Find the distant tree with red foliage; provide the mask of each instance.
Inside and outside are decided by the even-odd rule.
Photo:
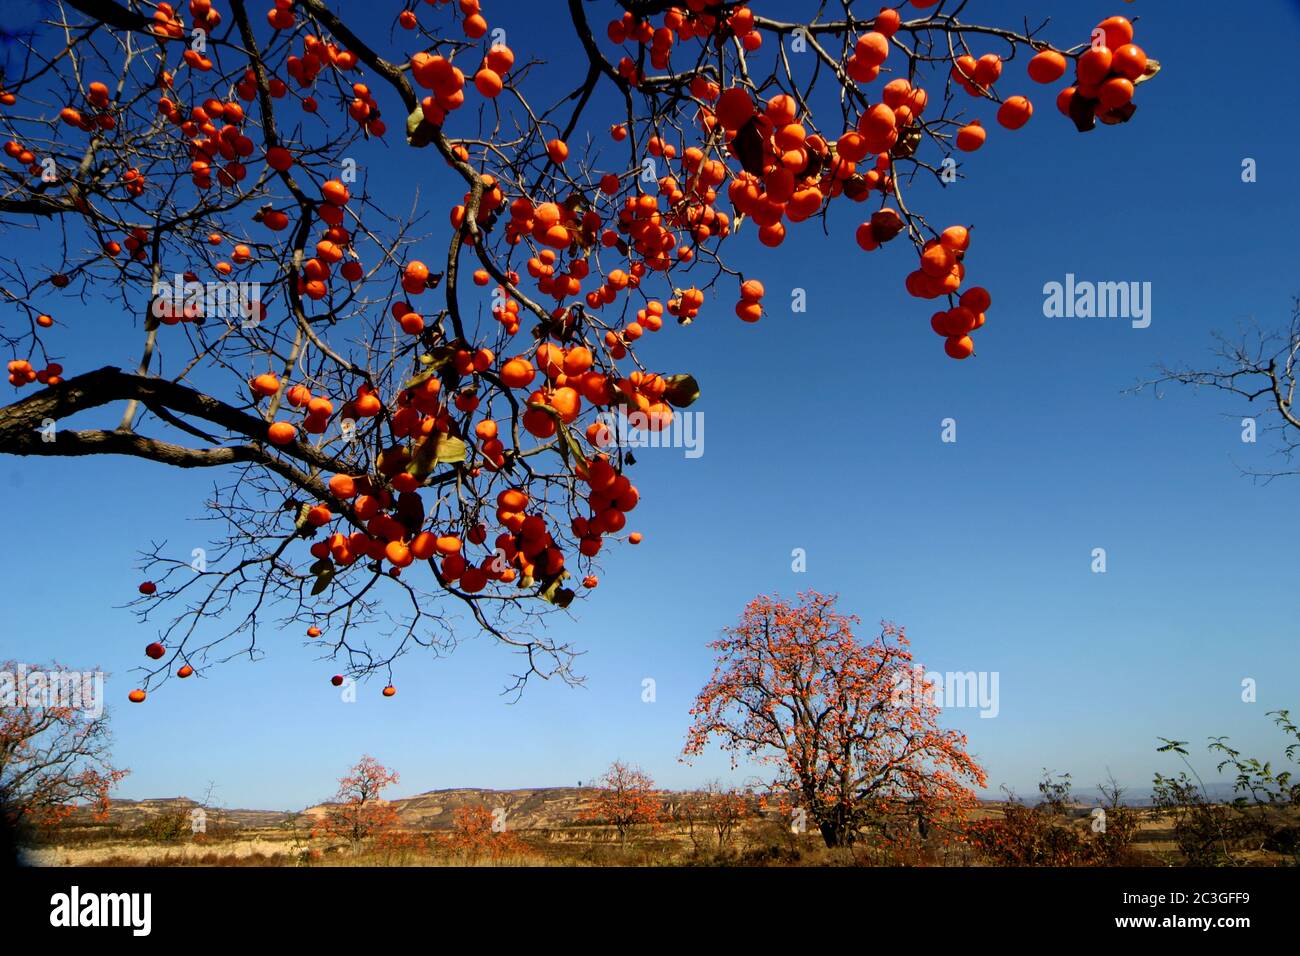
[[[379,837],[397,827],[398,819],[396,809],[381,797],[382,790],[399,781],[399,774],[389,770],[371,756],[365,755],[339,783],[339,788],[332,801],[324,807],[324,812],[313,828],[313,836],[347,840],[355,848],[367,840]]]
[[[703,817],[716,833],[718,850],[722,850],[733,831],[746,819],[756,813],[755,801],[751,794],[743,793],[733,787],[725,787],[716,780],[707,785],[702,796]]]
[[[429,849],[429,841],[420,833],[405,830],[387,829],[378,835],[374,841],[374,849],[382,854],[389,864],[404,865],[414,856],[424,853]]]
[[[626,845],[628,835],[637,825],[646,825],[653,829],[659,826],[661,818],[661,802],[657,795],[652,778],[638,767],[615,761],[604,775],[595,782],[597,790],[593,804],[581,813],[581,819],[599,821],[615,827],[621,843]]]
[[[58,664],[21,667],[13,660],[0,665],[0,813],[4,829],[15,833],[25,826],[54,826],[68,817],[80,806],[90,804],[97,818],[106,817],[110,791],[129,771],[113,767],[109,759],[111,736],[108,716],[83,675]]]
[[[975,801],[969,785],[984,785],[985,773],[966,752],[966,737],[938,726],[938,706],[925,694],[899,693],[912,680],[914,664],[903,629],[886,622],[870,645],[857,642],[852,629],[860,620],[835,612],[836,598],[808,590],[793,603],[760,595],[748,604],[738,624],[709,646],[718,653],[714,674],[692,705],[693,722],[684,751],[688,758],[699,755],[713,737],[732,755],[733,765],[744,759],[777,765],[780,773],[771,786],[818,828],[829,848],[853,843],[868,825],[901,835],[895,821],[913,821],[922,838],[941,819],[961,813]]]
[[[453,813],[453,826],[451,832],[442,836],[442,843],[450,851],[473,860],[481,858],[498,859],[511,854],[522,852],[526,847],[514,834],[496,824],[496,818],[492,810],[482,805],[457,807]]]

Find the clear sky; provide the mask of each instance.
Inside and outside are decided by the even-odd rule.
[[[1208,363],[1212,333],[1251,318],[1280,327],[1300,286],[1295,265],[1297,111],[1294,64],[1300,21],[1295,3],[1257,4],[1234,25],[1221,3],[972,2],[964,18],[1008,25],[1051,13],[1047,36],[1068,46],[1111,12],[1140,17],[1137,40],[1164,68],[1140,90],[1135,121],[1080,136],[1015,62],[998,85],[1034,96],[1036,115],[1019,133],[996,128],[953,187],[918,184],[909,198],[937,223],[974,223],[968,281],[986,285],[994,299],[973,360],[951,362],[928,327],[929,309],[902,289],[915,254],[900,242],[868,255],[852,242],[860,207],[833,204],[828,236],[798,228],[778,251],[761,248],[743,228],[729,254],[766,283],[769,315],[752,327],[737,321],[727,287],[689,328],[668,324],[644,353],[651,365],[695,374],[702,386],[706,453],[693,460],[670,448],[638,453],[640,546],[606,550],[600,589],[548,626],[583,649],[584,688],[534,682],[518,704],[498,696],[516,661],[486,639],[468,640],[446,660],[412,653],[400,661],[391,700],[371,681],[349,705],[326,682],[337,666],[318,659],[297,629],[266,642],[264,660],[232,662],[131,706],[124,700],[153,630],[120,606],[136,596],[138,550],[163,539],[179,555],[206,544],[212,528],[195,520],[215,477],[132,460],[0,459],[0,485],[8,499],[0,655],[107,669],[123,797],[201,795],[211,780],[222,805],[293,808],[328,796],[342,772],[366,751],[402,773],[397,795],[439,788],[569,785],[594,778],[616,757],[642,765],[662,786],[683,787],[731,773],[722,755],[679,763],[691,700],[712,671],[707,643],[759,592],[835,591],[869,637],[881,617],[906,625],[916,656],[931,669],[999,673],[999,716],[952,708],[943,720],[965,731],[991,782],[1031,793],[1041,767],[1070,772],[1085,793],[1109,771],[1136,790],[1175,763],[1154,751],[1158,735],[1195,741],[1225,733],[1250,754],[1278,755],[1266,710],[1300,706],[1297,640],[1300,557],[1290,532],[1297,482],[1251,483],[1241,469],[1277,465],[1266,444],[1242,444],[1239,407],[1212,393],[1123,394],[1158,363]],[[518,54],[552,60],[532,81],[573,87],[576,45],[556,4],[507,4],[484,2]],[[1083,280],[1150,282],[1153,322],[1143,330],[1122,319],[1044,317],[1043,286],[1070,273]],[[134,365],[142,335],[134,316],[88,301],[64,357],[70,373],[105,364]],[[405,187],[431,163],[393,138],[371,190]],[[604,93],[590,114],[598,130],[617,118]],[[1258,702],[1241,702],[1242,679],[1258,680]],[[805,314],[786,306],[795,287],[807,291]],[[957,420],[957,442],[940,441],[942,419]],[[1093,548],[1106,549],[1107,573],[1091,572]],[[1257,160],[1258,182],[1240,180],[1245,157]],[[793,548],[806,549],[807,571],[791,571]],[[642,702],[642,679],[656,681],[656,701]],[[362,35],[381,42],[387,30],[363,24]],[[21,241],[54,243],[51,229]],[[428,255],[444,255],[440,231]]]

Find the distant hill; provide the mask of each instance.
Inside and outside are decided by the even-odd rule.
[[[420,829],[451,829],[456,808],[471,806],[484,806],[492,810],[503,807],[507,813],[508,826],[512,829],[543,829],[564,826],[579,818],[583,810],[591,806],[596,792],[593,788],[563,787],[549,787],[511,790],[495,790],[479,788],[456,788],[432,791],[391,801],[403,826]],[[326,805],[316,805],[305,810],[304,814],[313,817],[323,813]]]
[[[1151,806],[1153,802],[1153,794],[1150,786],[1124,788],[1122,801],[1125,805],[1139,807]],[[1213,802],[1230,802],[1241,794],[1236,793],[1233,783],[1216,781],[1205,784],[1205,792]],[[1075,787],[1073,794],[1073,802],[1078,805],[1096,806],[1104,802],[1095,788]],[[1040,798],[1036,785],[1023,788],[1017,788],[1014,792],[1021,802],[1030,805],[1036,804]],[[981,802],[998,804],[1006,802],[1004,798],[994,798]]]
[[[572,824],[592,805],[596,791],[588,787],[548,787],[506,790],[467,787],[436,790],[392,800],[401,826],[424,830],[451,829],[455,809],[467,806],[484,806],[490,809],[505,808],[510,829],[516,830],[557,828]],[[251,829],[280,828],[296,820],[300,826],[308,826],[325,811],[328,804],[317,804],[300,811],[211,808],[207,810],[209,825]],[[108,822],[130,830],[140,826],[152,818],[170,812],[188,813],[201,804],[186,796],[137,800],[111,800]],[[1134,790],[1125,794],[1125,803],[1134,806],[1150,806],[1150,790]],[[1231,784],[1208,785],[1210,796],[1216,800],[1230,800],[1234,795]],[[1099,804],[1097,797],[1079,793],[1072,804],[1079,810]],[[1031,805],[1038,801],[1037,791],[1019,794],[1024,802]],[[982,800],[987,807],[1001,806],[1005,800]],[[673,795],[665,790],[663,796],[669,800]]]
[[[497,791],[483,788],[457,788],[433,791],[390,801],[397,810],[400,825],[416,829],[451,829],[455,809],[466,806],[485,806],[490,809],[505,808],[511,829],[547,829],[572,823],[593,802],[594,788],[554,787]],[[326,811],[327,804],[318,804],[297,812],[247,809],[207,808],[207,819],[210,826],[229,826],[244,829],[278,828],[295,821],[306,827]],[[110,801],[107,823],[127,829],[135,829],[162,815],[179,812],[187,815],[201,804],[187,796],[137,800],[117,799]]]
[[[180,812],[187,815],[201,804],[187,796],[138,800],[115,799],[110,801],[108,812],[108,823],[127,829],[134,829],[147,823],[151,819],[170,813]],[[251,829],[281,826],[300,815],[293,812],[241,809],[211,808],[206,811],[209,824]]]

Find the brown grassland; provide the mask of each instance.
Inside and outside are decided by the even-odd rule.
[[[154,867],[185,866],[270,867],[327,866],[982,866],[999,864],[1173,866],[1196,862],[1243,866],[1296,866],[1295,834],[1300,831],[1300,814],[1292,814],[1281,841],[1254,839],[1241,828],[1239,814],[1227,804],[1202,805],[1198,821],[1188,816],[1194,808],[1120,807],[1126,829],[1112,855],[1100,860],[1076,852],[1097,839],[1091,807],[1077,803],[1055,807],[1005,801],[980,803],[957,827],[918,841],[913,833],[870,832],[848,847],[827,848],[817,832],[793,833],[786,815],[767,809],[744,818],[720,841],[712,821],[681,812],[688,795],[664,793],[660,824],[634,826],[623,842],[614,827],[581,818],[593,792],[589,789],[550,788],[529,791],[449,790],[393,801],[399,816],[395,827],[356,845],[312,835],[323,806],[296,813],[208,810],[207,833],[190,833],[190,811],[199,805],[190,800],[116,801],[106,821],[80,816],[30,836],[25,860],[35,865]],[[458,807],[508,808],[517,826],[506,833],[482,833],[477,840],[457,840],[452,818]],[[971,838],[965,827],[981,823],[1009,829],[1021,860],[1000,855]],[[1215,849],[1215,858],[1198,858],[1190,836],[1193,823],[1212,831],[1204,841]],[[1045,832],[1062,855],[1056,857],[1040,852]],[[1009,826],[1028,817],[1034,824],[1031,828]]]

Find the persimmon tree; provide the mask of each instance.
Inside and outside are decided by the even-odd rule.
[[[422,835],[416,832],[396,829],[389,829],[380,833],[373,842],[373,849],[383,857],[387,863],[403,866],[412,858],[426,853],[429,848],[429,841]]]
[[[695,701],[684,755],[698,757],[712,741],[731,754],[734,766],[745,760],[775,767],[771,790],[820,832],[828,848],[851,844],[865,828],[912,817],[921,829],[960,814],[975,802],[971,786],[984,786],[986,774],[967,752],[965,735],[939,727],[939,709],[928,694],[907,692],[916,673],[904,629],[885,622],[875,640],[861,644],[852,632],[859,619],[836,612],[836,598],[808,590],[792,602],[762,595],[748,604],[738,623],[709,645],[718,654],[714,673]]]
[[[709,782],[700,795],[698,805],[701,819],[716,833],[718,851],[724,848],[733,831],[747,819],[756,815],[756,799],[750,794],[733,787],[726,786],[717,780]]]
[[[662,813],[662,802],[651,777],[639,768],[616,760],[604,775],[595,782],[595,792],[591,804],[583,809],[579,819],[604,823],[615,828],[621,844],[626,846],[628,836],[638,825],[656,829],[660,824]]]
[[[453,812],[453,820],[451,832],[440,836],[441,845],[454,854],[473,861],[483,858],[494,860],[526,851],[527,847],[515,834],[506,829],[496,826],[496,816],[485,804],[457,807]]]
[[[111,734],[108,715],[102,708],[102,700],[94,707],[81,706],[59,690],[68,681],[80,681],[83,676],[57,663],[44,668],[21,668],[13,660],[0,666],[0,703],[0,812],[3,828],[12,833],[28,826],[54,826],[87,805],[98,820],[107,817],[110,792],[128,772],[111,764]],[[15,677],[24,673],[39,673],[39,683]]]
[[[1122,16],[1053,45],[1041,25],[968,23],[963,3],[917,2],[867,17],[784,3],[780,20],[742,2],[567,1],[571,50],[542,49],[476,0],[390,7],[305,0],[190,0],[186,7],[132,0],[51,0],[42,22],[11,45],[0,92],[0,125],[8,161],[0,180],[0,220],[33,240],[8,244],[0,260],[0,340],[11,353],[9,381],[23,393],[0,410],[0,451],[20,456],[127,456],[221,475],[208,507],[225,530],[201,558],[150,545],[136,610],[162,631],[133,701],[166,680],[238,655],[260,655],[264,628],[301,627],[356,677],[391,671],[395,658],[418,645],[449,650],[464,618],[522,656],[514,689],[535,675],[572,680],[573,648],[550,637],[535,619],[599,585],[597,559],[608,541],[641,537],[626,527],[640,496],[626,447],[597,416],[622,407],[641,431],[661,430],[699,395],[683,330],[680,359],[645,365],[637,344],[670,322],[687,326],[718,298],[746,322],[763,317],[762,257],[737,261],[737,233],[774,248],[801,232],[857,244],[884,277],[881,245],[909,245],[906,289],[940,307],[930,320],[950,357],[967,358],[992,299],[988,290],[965,282],[972,232],[923,213],[913,186],[960,176],[960,157],[1030,121],[1032,84],[1052,84],[1060,110],[1082,131],[1132,118],[1134,86],[1156,71]],[[140,355],[133,368],[107,367],[77,336],[112,311],[116,338]],[[399,177],[385,171],[397,153],[408,157]]]
[[[325,804],[313,828],[312,837],[346,840],[354,849],[371,839],[380,837],[396,828],[398,821],[396,809],[382,797],[382,791],[399,780],[398,772],[389,770],[371,756],[365,754],[339,783],[339,787],[330,803]]]

